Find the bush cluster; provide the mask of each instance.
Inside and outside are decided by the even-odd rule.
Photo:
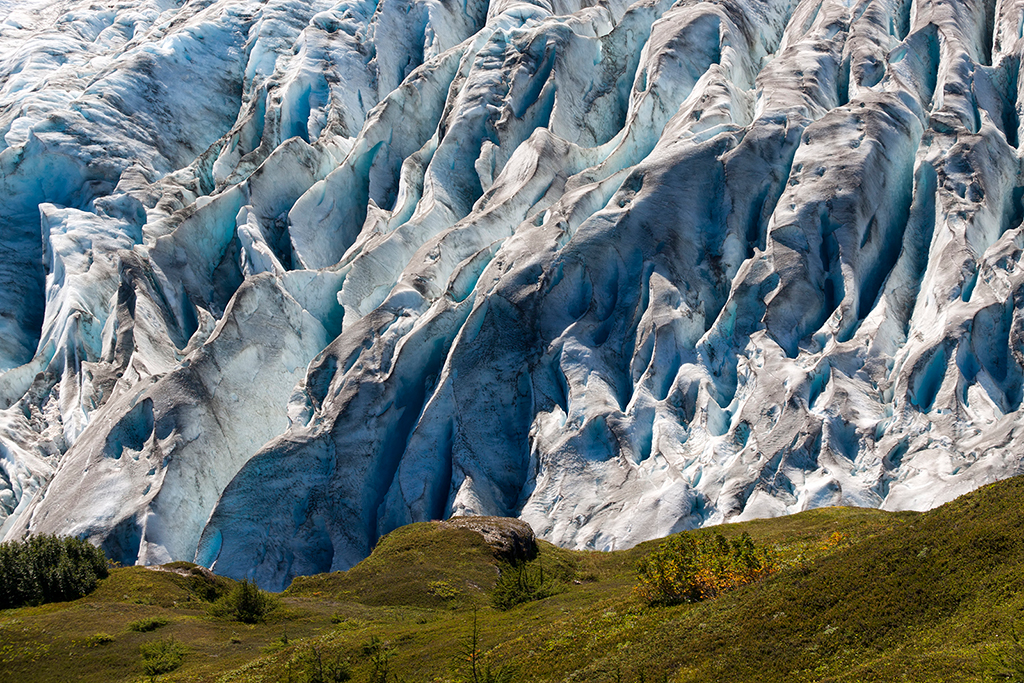
[[[143,669],[146,675],[150,677],[151,681],[155,680],[156,676],[173,671],[180,667],[187,652],[186,647],[172,638],[164,640],[148,642],[139,646]]]
[[[159,617],[152,617],[143,619],[129,623],[126,628],[130,631],[143,633],[153,631],[170,623],[167,619]]]
[[[50,535],[32,536],[24,541],[13,541],[0,544],[0,609],[76,599],[89,593],[96,587],[98,580],[108,575],[108,563],[103,551],[80,539]]]
[[[352,679],[351,670],[348,661],[342,658],[340,652],[332,657],[326,653],[320,644],[314,643],[304,652],[299,655],[298,660],[303,667],[305,678],[304,683],[343,683]]]
[[[676,536],[661,544],[657,550],[642,558],[637,565],[638,583],[635,590],[639,598],[649,604],[669,605],[712,598],[729,589],[759,580],[777,570],[779,563],[770,551],[755,544],[746,533],[730,541],[719,533]]]
[[[500,574],[492,593],[492,605],[500,610],[507,610],[520,604],[549,597],[563,591],[563,585],[549,576],[545,577],[543,564],[539,564],[533,568],[526,563],[502,565]]]
[[[219,599],[214,605],[211,610],[215,616],[226,616],[247,624],[252,624],[263,621],[271,612],[279,606],[278,600],[267,592],[259,589],[254,580],[244,579],[236,584],[229,594]]]

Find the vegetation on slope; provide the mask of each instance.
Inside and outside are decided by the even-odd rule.
[[[84,541],[74,538],[63,538],[51,535],[39,535],[20,542],[13,541],[0,544],[0,609],[61,600],[70,600],[84,596],[95,588],[99,579],[107,577],[108,572],[107,561],[103,551]]]
[[[677,535],[669,538],[654,551],[641,558],[637,564],[638,583],[635,594],[649,605],[671,605],[710,599],[736,587],[762,580],[780,568],[780,562],[775,552],[755,544],[748,534],[729,540],[719,533]]]
[[[158,570],[134,567],[113,570],[90,596],[70,602],[0,611],[0,681],[285,681],[341,680],[386,682],[543,681],[960,681],[1005,680],[1024,659],[1019,634],[1024,631],[1024,478],[997,483],[927,513],[890,513],[861,509],[819,509],[790,517],[726,526],[612,553],[566,551],[542,542],[534,559],[504,565],[478,533],[436,524],[413,525],[388,534],[369,558],[351,571],[298,579],[260,623],[244,624],[212,607],[237,584],[180,563]],[[638,579],[658,549],[693,545],[720,532],[728,548],[740,548],[769,549],[775,571],[730,586],[716,597],[692,596],[693,602],[645,599]],[[494,607],[501,582],[524,588],[526,599]],[[150,630],[131,627],[146,620],[159,625]]]

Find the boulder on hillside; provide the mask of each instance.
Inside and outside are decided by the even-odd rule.
[[[456,517],[440,522],[441,528],[462,528],[471,530],[481,534],[497,558],[509,562],[531,559],[537,554],[536,538],[532,528],[526,521],[514,518],[487,516],[468,516],[464,517]]]

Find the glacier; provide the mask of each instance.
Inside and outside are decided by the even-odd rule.
[[[615,549],[690,528],[839,504],[919,511],[1024,470],[1024,181],[1022,177],[1024,0],[706,0],[0,0],[0,539],[55,532],[88,538],[125,564],[188,560],[280,590],[296,575],[349,568],[390,530],[411,522],[471,515],[519,517],[546,540],[571,548]]]

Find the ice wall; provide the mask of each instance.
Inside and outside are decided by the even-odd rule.
[[[457,515],[518,515],[549,541],[576,548],[620,548],[686,528],[838,504],[921,510],[1023,469],[1024,239],[1020,153],[1024,0],[597,0],[348,0],[175,0],[4,3],[0,2],[0,538],[54,531],[88,537],[126,564],[191,559],[280,589],[295,575],[349,567],[367,554],[379,536],[405,523]]]

